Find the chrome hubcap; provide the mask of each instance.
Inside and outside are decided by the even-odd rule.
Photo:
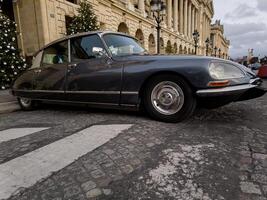
[[[156,110],[162,114],[167,115],[171,115],[177,113],[182,107],[184,103],[184,94],[182,90],[176,83],[169,81],[163,81],[156,85],[152,91],[151,96],[151,101],[153,106]]]
[[[27,98],[20,98],[20,100],[21,104],[25,107],[27,107],[31,104],[31,100]]]

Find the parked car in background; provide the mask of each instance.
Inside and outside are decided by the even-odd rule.
[[[248,68],[230,61],[217,58],[200,56],[171,56],[149,55],[135,38],[121,33],[107,32],[90,32],[66,37],[56,41],[42,48],[36,55],[32,67],[18,77],[12,87],[12,94],[18,97],[18,101],[23,110],[32,110],[39,101],[47,101],[73,103],[85,103],[92,106],[134,109],[136,110],[142,107],[155,119],[167,122],[177,122],[185,119],[193,113],[197,104],[207,107],[218,107],[234,101],[239,101],[259,97],[267,92],[261,87],[261,80]]]
[[[258,71],[261,66],[261,64],[257,62],[252,64],[251,64],[247,67],[251,68],[251,69],[257,76],[258,72]]]
[[[257,75],[261,78],[267,78],[267,64],[264,64],[259,68],[258,73]]]

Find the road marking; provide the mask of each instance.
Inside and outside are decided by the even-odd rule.
[[[37,127],[39,128],[13,128],[1,131],[0,132],[0,143],[3,142],[8,141],[14,139],[15,139],[28,135],[33,134],[33,133],[42,131],[51,128],[49,127],[41,127],[43,128]]]
[[[129,124],[117,124],[113,125],[96,125],[85,129],[79,132],[55,142],[36,150],[7,162],[0,165],[0,199],[5,199],[18,192],[19,188],[27,188],[33,185],[38,181],[49,176],[53,172],[58,171],[75,161],[75,160],[93,150],[107,142],[111,139],[115,137],[124,130],[128,129],[133,125]]]

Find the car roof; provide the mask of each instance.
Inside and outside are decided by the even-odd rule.
[[[105,34],[112,34],[121,35],[129,37],[134,38],[134,37],[124,33],[111,31],[91,31],[87,32],[84,32],[71,35],[66,36],[51,42],[47,44],[38,50],[34,55],[35,56],[41,51],[50,46],[57,43],[65,41],[69,39],[76,38],[89,35],[97,34],[101,36]],[[179,59],[198,59],[213,60],[222,61],[226,61],[226,60],[216,57],[212,57],[196,55],[179,55]]]
[[[84,36],[95,34],[103,35],[104,34],[114,34],[121,35],[133,38],[135,38],[131,36],[124,33],[119,32],[107,31],[90,31],[88,32],[84,32],[71,35],[66,36],[51,42],[47,44],[38,50],[34,55],[35,56],[41,51],[46,48],[54,44],[56,44],[60,42],[66,41],[66,40],[79,37]]]

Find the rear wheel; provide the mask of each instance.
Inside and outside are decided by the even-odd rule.
[[[36,109],[37,103],[37,102],[32,100],[28,98],[20,97],[18,97],[18,102],[22,110],[28,110],[26,111],[33,110],[35,107]]]
[[[147,111],[151,117],[158,120],[168,122],[178,122],[183,120],[187,118],[192,115],[195,109],[196,105],[196,100],[194,96],[191,88],[184,79],[174,75],[160,75],[151,79],[146,86],[143,98],[144,106]]]

